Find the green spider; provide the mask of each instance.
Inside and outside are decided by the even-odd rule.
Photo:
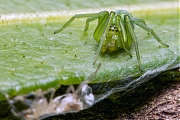
[[[85,18],[87,17],[86,23],[84,31],[87,31],[89,26],[89,22],[98,19],[98,24],[93,34],[93,38],[99,43],[99,45],[93,64],[95,64],[100,53],[111,52],[117,51],[122,48],[123,48],[130,57],[132,57],[132,56],[129,50],[127,49],[131,47],[133,42],[134,42],[137,59],[139,68],[142,71],[140,63],[140,58],[138,46],[137,39],[134,32],[134,26],[135,24],[144,29],[153,35],[156,40],[163,45],[167,47],[169,47],[170,46],[163,42],[161,40],[152,29],[148,27],[143,19],[138,18],[134,18],[129,12],[122,10],[118,10],[116,11],[111,11],[110,13],[107,11],[102,11],[98,13],[80,14],[76,14],[59,29],[54,32],[54,34],[56,34],[64,29],[76,18]]]

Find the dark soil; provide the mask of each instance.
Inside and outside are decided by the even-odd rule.
[[[175,84],[168,88],[169,89],[164,90],[157,95],[151,102],[146,105],[139,111],[123,118],[120,119],[138,119],[142,120],[147,119],[167,120],[180,120],[180,82],[176,84]]]

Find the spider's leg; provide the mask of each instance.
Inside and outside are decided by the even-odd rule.
[[[116,17],[116,22],[117,28],[119,32],[119,37],[120,37],[122,38],[118,39],[118,46],[119,48],[121,42],[123,46],[123,47],[128,55],[131,57],[132,57],[132,56],[129,50],[126,48],[125,43],[126,41],[127,43],[127,38],[125,29],[123,25],[122,26],[121,18],[118,14]]]
[[[89,87],[87,83],[93,80],[95,77],[101,65],[101,64],[100,62],[95,72],[90,75],[87,80],[86,80],[79,85],[76,90],[76,94],[74,94],[74,97],[80,97],[80,98],[82,102],[83,100],[85,104],[86,99],[85,102],[84,100],[85,98],[85,96],[90,96],[88,95],[92,93],[92,88],[90,86]]]
[[[90,75],[87,80],[83,82],[84,83],[82,84],[87,83],[93,80],[93,77],[94,79],[101,65],[101,64],[100,62],[95,72]]]
[[[46,94],[50,93],[50,101],[52,101],[54,97],[55,91],[55,89],[54,88],[50,88],[45,92],[43,93]]]
[[[34,96],[34,92],[32,92],[26,95],[22,95],[16,96],[11,100],[9,99],[9,95],[7,94],[5,94],[6,98],[8,101],[10,105],[14,104],[19,101],[24,103],[25,105],[30,106],[32,104],[32,100],[29,100],[28,97]]]
[[[17,96],[13,98],[14,102],[16,102],[20,101],[24,103],[25,105],[30,106],[31,106],[31,105],[33,101],[26,98],[26,96]]]
[[[108,22],[110,17],[109,16],[109,12],[107,11],[100,11],[102,12],[98,13],[99,17],[98,18],[98,24],[94,32],[93,37],[97,42],[100,42],[100,39],[102,36],[107,30],[106,31],[108,24]]]
[[[33,112],[33,110],[31,109],[26,109],[28,110],[24,110],[18,113],[15,111],[11,110],[14,115],[18,117],[25,118],[26,120],[26,115],[34,113]]]
[[[14,116],[23,118],[24,116],[25,115],[21,112],[20,112],[16,109],[12,108],[11,111],[12,112]]]
[[[110,15],[109,13],[105,13],[104,11],[104,16],[105,17],[101,18],[101,20],[98,25],[96,29],[95,30],[93,37],[94,35],[94,37],[97,41],[98,42],[100,41],[98,49],[96,53],[95,60],[94,58],[93,64],[93,66],[96,62],[99,55],[101,51],[101,49],[103,45],[107,32],[110,26],[110,24],[113,18],[115,13],[111,11]]]
[[[19,110],[14,106],[14,102],[15,103],[18,101],[14,101],[12,98],[12,100],[10,99],[8,94],[5,94],[5,96],[7,100],[7,101],[11,107],[11,111],[14,115],[18,117],[19,115],[20,117],[20,113]]]
[[[91,17],[86,20],[86,23],[84,31],[87,31],[89,27],[89,22],[93,21],[97,19],[98,19],[98,24],[101,24],[99,23],[104,21],[101,21],[104,17],[105,16],[110,13],[107,12],[109,11],[100,11],[102,12],[98,13],[100,15],[92,17]]]
[[[75,93],[75,89],[73,85],[71,85],[67,88],[66,93],[66,94],[70,93],[72,90],[72,93]]]
[[[138,21],[145,25],[146,25],[146,21],[145,23],[144,19],[138,18],[133,18],[133,20]]]
[[[89,22],[93,21],[99,18],[97,17],[99,16],[94,16],[96,17],[91,17],[86,20],[86,23],[84,31],[87,31],[89,27]]]
[[[60,32],[64,29],[76,18],[80,18],[91,17],[95,17],[100,15],[97,13],[91,13],[89,14],[77,14],[75,15],[70,19],[59,29],[54,32],[54,34],[56,34]]]
[[[5,94],[5,96],[8,102],[11,107],[11,111],[15,116],[20,117],[24,117],[24,116],[23,112],[21,112],[13,105],[17,102],[20,101],[24,103],[24,98],[25,100],[24,96],[18,96],[12,99],[13,100],[10,99],[8,94]]]
[[[130,17],[129,19],[128,15],[125,15],[124,20],[125,18],[125,23],[124,23],[127,27],[127,32],[129,32],[131,36],[134,41],[136,54],[137,58],[138,64],[140,71],[142,71],[141,66],[140,58],[138,46],[137,39],[135,35],[134,31],[132,27]]]
[[[148,26],[144,24],[140,21],[139,21],[136,19],[132,19],[132,22],[137,25],[146,30],[147,31],[149,31],[154,37],[158,42],[167,47],[169,47],[169,45],[163,42],[162,41],[156,34],[153,30],[154,29],[149,28]]]

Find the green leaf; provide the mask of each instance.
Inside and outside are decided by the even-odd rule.
[[[157,3],[167,1],[177,1],[175,0],[145,0],[147,1],[141,0],[133,0],[129,1],[119,0],[113,0],[113,2],[109,0],[91,0],[87,1],[83,0],[42,0],[34,0],[36,1],[28,0],[10,0],[6,1],[1,1],[0,8],[0,13],[20,13],[39,12],[49,11],[64,10],[70,10],[87,9],[96,8],[109,7],[107,8],[120,5],[122,9],[122,5],[126,5],[126,7],[131,5],[138,4],[151,4],[155,5]],[[10,9],[11,8],[13,9]]]
[[[98,45],[98,44],[93,38],[93,33],[97,25],[97,21],[90,23],[90,28],[85,34],[84,29],[86,19],[77,19],[64,30],[60,33],[54,35],[53,32],[62,26],[76,11],[65,11],[62,13],[56,12],[58,4],[53,7],[47,7],[47,9],[41,9],[35,6],[34,10],[40,11],[36,13],[27,13],[31,10],[24,7],[20,9],[24,10],[24,13],[18,13],[18,8],[14,11],[17,13],[2,14],[0,20],[1,28],[0,38],[1,42],[0,43],[0,90],[7,92],[11,95],[24,94],[39,88],[46,89],[50,87],[55,87],[57,88],[62,85],[78,84],[87,79],[90,74],[95,71],[97,65],[93,66],[93,62]],[[163,41],[170,45],[170,48],[165,47],[159,43],[147,32],[138,27],[135,28],[137,38],[138,38],[139,49],[141,58],[142,68],[144,72],[143,75],[145,76],[149,75],[179,66],[179,61],[180,57],[179,52],[178,25],[179,21],[178,14],[179,16],[177,2],[168,2],[162,4],[166,5],[160,9],[157,3],[152,9],[146,6],[153,6],[151,5],[141,5],[143,9],[139,9],[135,5],[132,10],[127,8],[135,17],[142,18],[146,21],[147,25],[151,27]],[[133,57],[131,58],[127,55],[124,50],[111,54],[109,53],[99,56],[98,61],[102,63],[102,65],[96,77],[92,82],[97,83],[107,82],[124,79],[130,77],[141,75],[137,65],[137,61],[134,46],[130,48]],[[41,12],[46,10],[52,10],[52,12]],[[42,3],[42,5],[48,5],[48,3]],[[114,8],[116,9],[122,8],[119,6]],[[71,16],[67,16],[69,12]],[[39,4],[41,4],[40,0]],[[0,99],[2,99],[1,95]]]

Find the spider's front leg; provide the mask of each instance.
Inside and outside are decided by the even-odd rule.
[[[54,32],[54,34],[56,34],[62,31],[63,30],[72,22],[77,18],[85,18],[90,17],[91,19],[89,19],[86,21],[86,25],[85,29],[89,29],[88,28],[87,22],[88,23],[88,21],[89,21],[93,21],[91,20],[93,19],[94,20],[98,18],[99,17],[99,13],[91,13],[87,14],[77,14],[75,15],[70,19],[59,29]]]
[[[105,39],[108,31],[110,27],[110,25],[112,21],[113,17],[114,19],[115,12],[111,11],[110,14],[106,11],[105,11],[103,12],[104,16],[100,18],[98,22],[98,26],[96,28],[94,32],[93,37],[99,44],[98,50],[97,50],[95,58],[93,62],[93,66],[95,64],[100,53],[100,52],[104,53],[106,50],[105,51],[106,47],[103,47],[107,45],[105,44],[104,43]]]
[[[127,43],[127,34],[123,25],[121,19],[120,15],[117,15],[116,18],[116,23],[119,35],[120,38],[118,40],[118,46],[119,48],[122,42],[122,46],[128,55],[132,58],[132,54],[130,52],[126,47],[125,42]]]
[[[115,13],[112,10],[110,14],[110,16],[108,11],[102,11],[98,13],[81,14],[77,14],[75,15],[70,19],[59,29],[54,32],[54,34],[56,34],[60,32],[66,28],[70,23],[74,21],[75,18],[84,18],[88,17],[88,20],[87,18],[86,23],[84,31],[87,31],[89,27],[89,23],[94,20],[98,19],[98,24],[94,32],[93,37],[99,44],[100,42],[98,49],[96,53],[96,56],[93,63],[94,65],[95,63],[96,62],[101,50],[103,44],[105,39],[105,36],[110,25],[110,21],[111,21]],[[106,33],[105,34],[105,35],[102,34]]]
[[[86,23],[84,31],[87,31],[89,27],[89,23],[92,21],[96,20],[98,17],[99,16],[94,16],[96,17],[91,17],[86,20]]]
[[[101,26],[102,28],[104,26],[106,21],[109,16],[109,12],[107,11],[102,11],[98,13],[96,14],[98,15],[88,18],[86,21],[86,23],[84,31],[87,31],[89,27],[89,23],[94,20],[98,19],[98,24],[94,32],[94,36],[93,34],[94,38],[96,38],[94,37],[100,34],[100,36],[103,36],[101,35],[105,32],[101,30]],[[97,39],[100,40],[98,38],[95,39],[96,41]],[[97,35],[95,34],[98,33]]]
[[[82,103],[83,101],[83,107],[84,109],[89,107],[93,105],[95,100],[95,97],[94,97],[92,88],[90,86],[89,87],[87,83],[88,83],[94,79],[101,65],[100,62],[95,72],[90,75],[87,80],[86,80],[80,84],[76,90],[76,93],[78,97],[81,101]]]

